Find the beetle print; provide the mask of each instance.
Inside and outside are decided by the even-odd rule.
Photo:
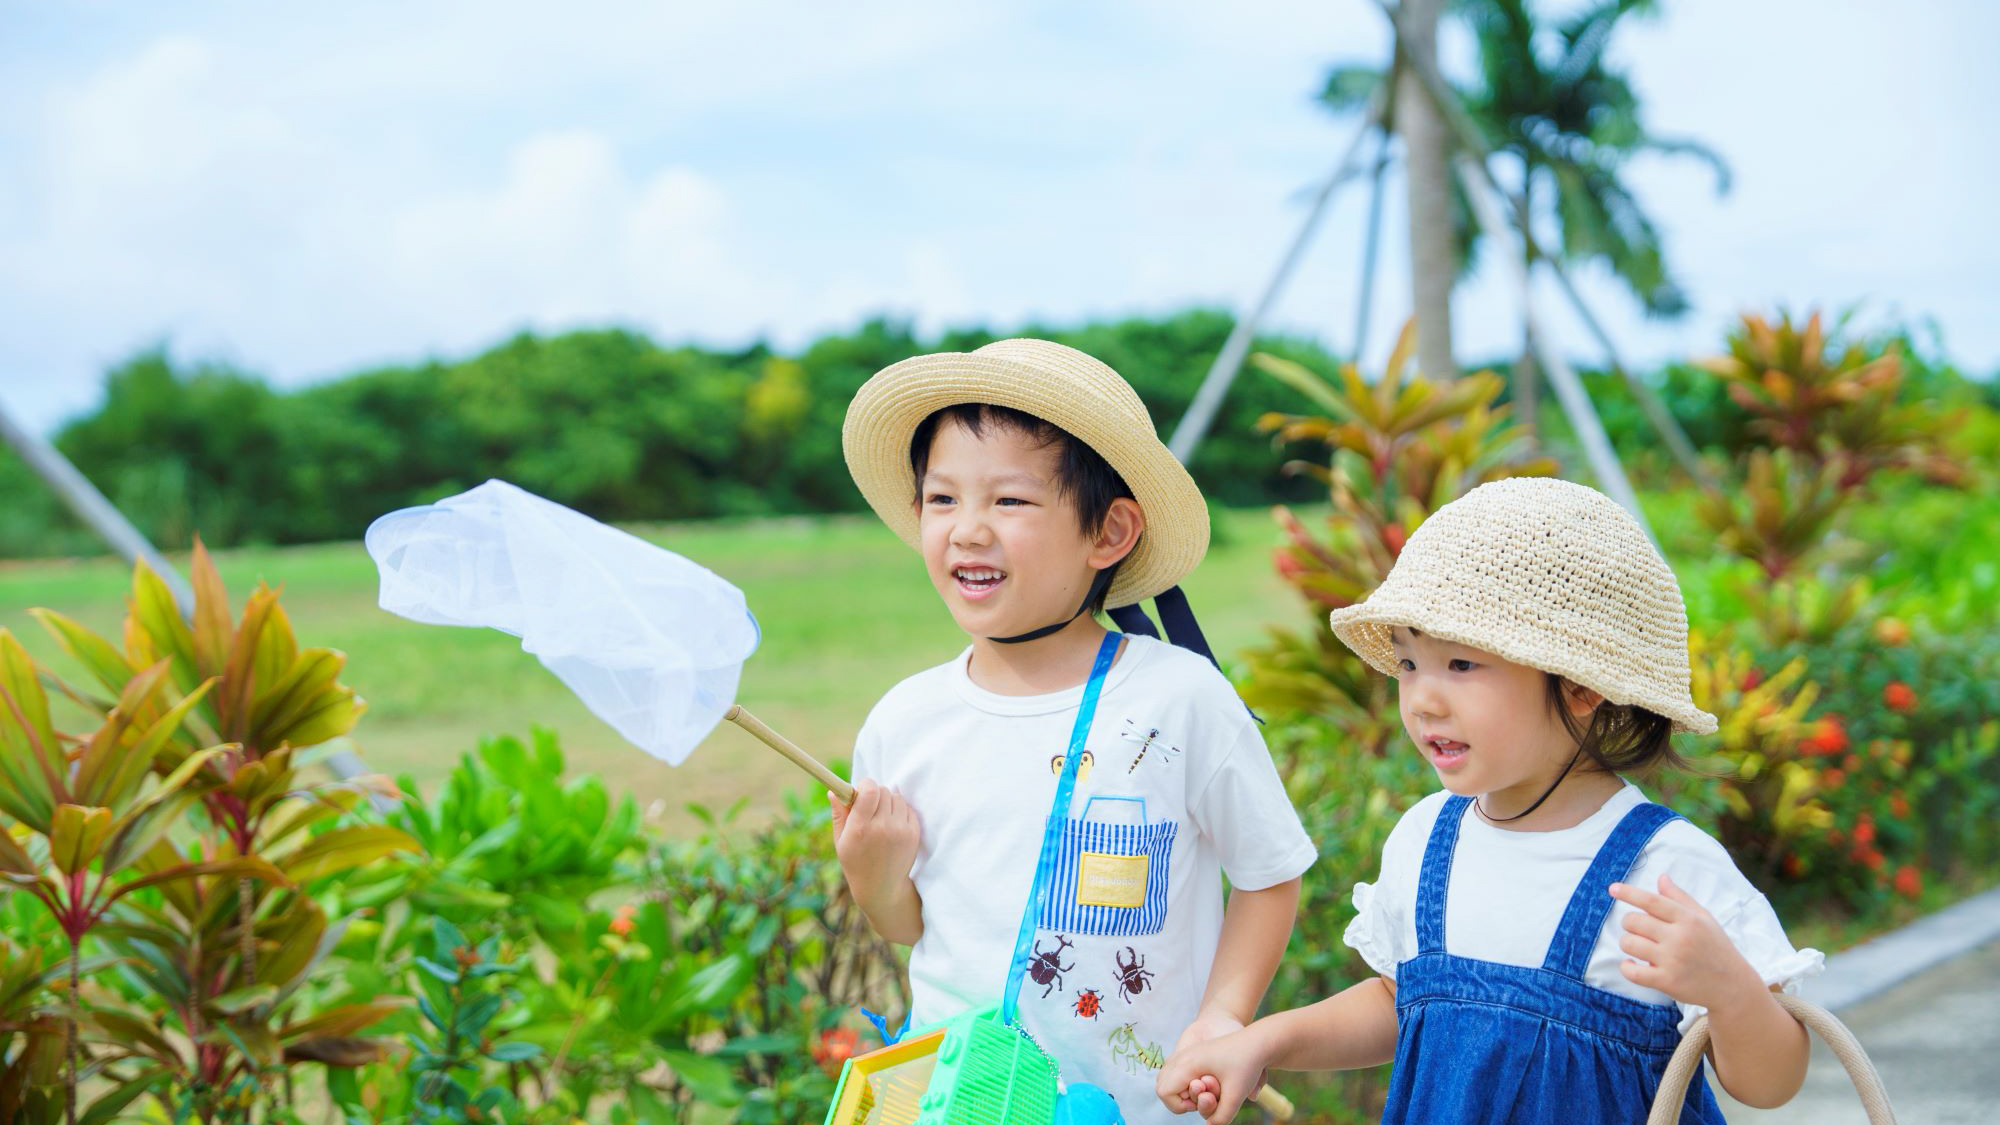
[[[1128,774],[1135,771],[1151,750],[1157,747],[1159,751],[1156,760],[1164,762],[1169,756],[1181,754],[1181,750],[1162,741],[1162,732],[1157,728],[1140,726],[1128,718],[1125,722],[1128,729],[1122,732],[1122,737],[1139,743],[1139,749],[1128,769]]]
[[[1036,940],[1033,954],[1028,964],[1028,971],[1034,982],[1046,985],[1042,998],[1047,998],[1055,988],[1062,987],[1061,973],[1073,970],[1074,964],[1063,965],[1060,960],[1062,951],[1074,945],[1065,937],[1057,934],[1058,946],[1054,951],[1042,951],[1040,938]]]
[[[1114,953],[1120,994],[1128,1004],[1150,986],[1154,974],[1144,968],[1145,958],[1128,944],[1123,954]]]
[[[1080,1018],[1095,1020],[1100,1012],[1102,997],[1100,993],[1093,989],[1078,990],[1076,1001],[1073,1006],[1076,1016]]]

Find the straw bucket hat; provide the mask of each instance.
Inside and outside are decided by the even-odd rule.
[[[857,486],[883,521],[912,547],[921,546],[910,447],[916,429],[927,416],[950,405],[977,403],[1011,407],[1056,425],[1099,453],[1125,481],[1146,516],[1146,528],[1135,548],[1121,564],[1105,600],[1108,609],[1137,603],[1175,586],[1205,556],[1210,532],[1208,509],[1192,478],[1160,441],[1147,410],[1130,385],[1109,366],[1076,349],[1043,340],[1009,338],[966,353],[946,352],[912,357],[881,370],[858,391],[847,412],[842,436],[845,459]]]
[[[1387,579],[1363,602],[1331,613],[1336,635],[1373,667],[1394,677],[1399,669],[1390,638],[1391,626],[1403,626],[1567,678],[1615,703],[1640,706],[1670,719],[1676,731],[1703,734],[1717,730],[1716,718],[1698,708],[1691,698],[1687,618],[1676,578],[1638,523],[1616,503],[1590,487],[1548,478],[1515,478],[1484,484],[1432,514],[1410,537]]]

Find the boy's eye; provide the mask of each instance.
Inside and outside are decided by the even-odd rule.
[[[1456,672],[1464,672],[1472,670],[1476,665],[1471,661],[1463,659],[1454,659],[1448,662],[1449,669]]]
[[[1012,497],[1002,497],[995,503],[1005,506],[1024,506],[1031,503],[1023,499]]]

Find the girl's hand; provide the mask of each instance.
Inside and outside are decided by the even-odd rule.
[[[1253,1031],[1239,1031],[1214,1039],[1186,1045],[1176,1050],[1160,1071],[1155,1091],[1170,1111],[1179,1114],[1198,1112],[1212,1125],[1223,1125],[1233,1119],[1241,1106],[1263,1086],[1267,1054]]]
[[[1242,1030],[1244,1026],[1242,1022],[1226,1012],[1208,1011],[1197,1016],[1180,1037],[1174,1049],[1175,1055],[1189,1047],[1214,1040]],[[1189,1099],[1195,1103],[1195,1111],[1205,1116],[1214,1111],[1221,1084],[1212,1074],[1197,1077],[1186,1092]]]
[[[1636,908],[1622,922],[1627,933],[1619,947],[1631,958],[1620,965],[1625,976],[1634,983],[1663,992],[1678,1002],[1715,1009],[1766,990],[1760,978],[1736,948],[1715,918],[1697,901],[1662,874],[1658,894],[1618,882],[1608,889],[1613,897]]]

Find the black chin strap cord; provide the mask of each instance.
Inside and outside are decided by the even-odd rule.
[[[1560,786],[1581,756],[1583,747],[1579,746],[1572,758],[1548,789],[1523,812],[1507,818],[1496,818],[1487,813],[1481,804],[1479,808],[1480,815],[1490,823],[1501,824],[1521,819],[1532,813],[1544,803]]]
[[[1095,605],[1109,587],[1118,568],[1116,563],[1098,572],[1077,611],[1069,618],[1029,632],[1009,637],[989,637],[994,643],[1013,644],[1036,640],[1062,630]]]

